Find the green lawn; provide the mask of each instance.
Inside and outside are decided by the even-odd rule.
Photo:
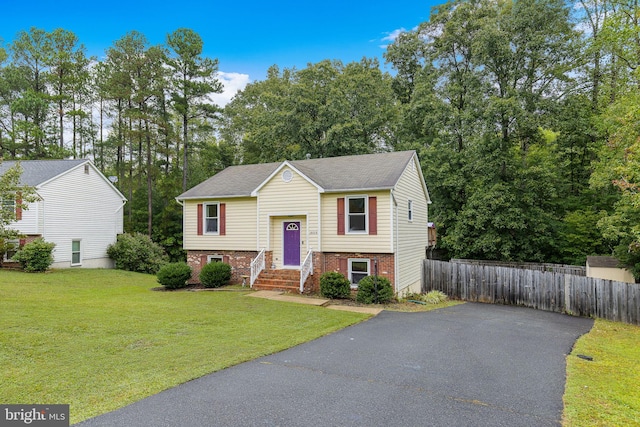
[[[593,426],[640,426],[640,327],[621,323],[597,319],[592,330],[577,341],[572,352],[567,358],[567,380],[564,398],[565,405],[563,425],[580,427]],[[593,357],[592,361],[582,359],[578,355]]]
[[[0,403],[70,403],[72,423],[115,409],[181,383],[244,361],[279,351],[313,339],[366,319],[368,315],[246,297],[244,292],[154,292],[149,289],[158,286],[153,276],[113,270],[66,269],[38,275],[0,270]]]

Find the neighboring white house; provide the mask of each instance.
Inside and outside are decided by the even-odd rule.
[[[396,293],[420,292],[421,268],[428,242],[428,206],[430,200],[417,155],[414,151],[405,151],[364,155],[314,159],[229,167],[177,197],[183,208],[183,244],[196,281],[201,267],[210,261],[223,260],[233,267],[233,280],[247,282],[264,289],[268,286],[305,292],[319,289],[319,275],[329,271],[338,271],[347,277],[355,289],[363,276],[376,274],[389,278]]]
[[[19,231],[27,237],[20,240],[20,245],[41,237],[46,241],[55,243],[53,268],[81,267],[88,268],[113,268],[113,263],[106,254],[107,247],[116,241],[117,235],[123,233],[123,207],[127,200],[118,190],[93,164],[90,160],[80,159],[76,160],[20,160],[20,165],[23,170],[19,184],[34,187],[40,200],[29,204],[28,209],[19,211],[18,220],[8,226]],[[0,175],[15,165],[17,161],[3,161],[0,165]]]

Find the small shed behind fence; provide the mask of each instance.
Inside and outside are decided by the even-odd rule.
[[[630,283],[635,283],[635,279],[632,273],[628,270],[619,266],[619,262],[615,257],[607,256],[588,256],[586,266],[587,277],[590,277]]]

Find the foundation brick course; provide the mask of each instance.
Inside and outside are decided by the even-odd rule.
[[[251,262],[258,255],[258,251],[188,251],[187,256],[187,263],[192,269],[192,276],[189,283],[200,283],[199,278],[200,271],[205,263],[208,256],[222,256],[225,263],[229,264],[232,268],[232,274],[231,283],[237,284],[242,283],[243,276],[251,276]]]
[[[324,272],[337,271],[348,277],[348,259],[368,259],[370,263],[371,275],[375,274],[375,262],[377,262],[378,275],[386,277],[394,285],[395,259],[393,254],[365,253],[329,253],[313,252],[313,275],[309,276],[305,285],[305,293],[317,293],[320,289],[320,277]],[[241,284],[244,276],[250,276],[251,272],[250,266],[252,261],[258,255],[258,251],[201,251],[187,251],[187,262],[192,268],[192,277],[189,283],[199,283],[199,274],[208,255],[223,256],[223,261],[232,266],[232,276],[231,283]],[[265,258],[266,269],[270,269],[272,262],[272,251],[265,251]],[[346,270],[342,271],[345,264]]]

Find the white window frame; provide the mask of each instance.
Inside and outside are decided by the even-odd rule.
[[[211,263],[213,260],[217,260],[214,262],[224,262],[224,259],[223,255],[208,255],[207,258],[207,263]]]
[[[220,229],[220,202],[214,203],[207,203],[203,204],[203,213],[202,217],[204,234],[213,235],[219,235]],[[217,226],[215,231],[208,231],[207,222],[211,219],[217,219]],[[213,217],[208,217],[208,207],[216,205],[217,216]]]
[[[16,210],[16,201],[14,198],[4,199],[0,197],[0,209],[8,211],[13,211],[14,214]]]
[[[371,260],[363,258],[348,258],[348,277],[351,284],[351,289],[357,289],[358,285],[356,282],[355,284],[352,276],[353,272],[352,264],[355,262],[366,262],[367,266],[366,276],[371,276]],[[357,274],[361,274],[363,273],[358,271]]]
[[[407,210],[408,220],[409,222],[413,222],[413,201],[409,199],[407,203],[407,207],[408,211]]]
[[[78,266],[82,265],[82,240],[80,239],[73,239],[71,242],[71,266]],[[73,247],[74,243],[74,242],[78,242],[79,247],[79,251],[74,251]],[[74,254],[78,253],[78,258],[79,258],[78,262],[74,262]]]
[[[20,248],[20,240],[18,239],[12,239],[5,242],[8,244],[12,244],[16,247],[14,252],[13,250],[14,256]],[[10,262],[13,255],[10,257],[6,252],[4,255],[3,253],[3,262]]]
[[[368,203],[368,195],[354,195],[345,197],[345,229],[347,234],[368,234],[368,224],[369,220]],[[364,215],[364,230],[351,230],[350,225],[350,218],[351,214],[349,208],[351,199],[364,199],[364,214],[358,212],[352,215]]]

